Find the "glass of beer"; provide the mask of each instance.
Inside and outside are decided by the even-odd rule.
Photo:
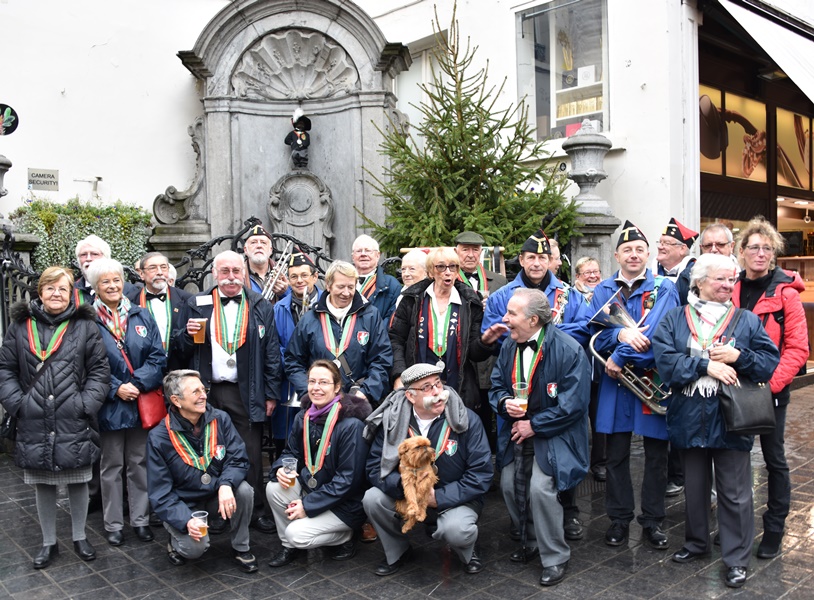
[[[208,511],[196,511],[192,513],[192,518],[200,522],[198,528],[203,538],[208,534]]]
[[[196,344],[204,344],[206,341],[206,328],[207,318],[196,318],[191,320],[198,323],[200,325],[200,329],[193,335],[193,342]]]
[[[290,484],[286,485],[280,482],[282,487],[287,488],[292,486],[296,478],[297,463],[297,459],[292,457],[287,457],[282,459],[282,466],[285,474],[292,479]]]
[[[524,411],[527,410],[528,404],[528,398],[529,388],[528,383],[523,382],[519,382],[512,385],[514,396],[518,403],[519,408]]]

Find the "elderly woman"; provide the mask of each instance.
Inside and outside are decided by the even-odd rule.
[[[579,259],[576,263],[574,268],[575,272],[575,279],[574,286],[585,298],[587,303],[590,303],[595,288],[602,280],[599,264],[597,260],[590,256],[586,256]]]
[[[352,264],[342,261],[335,261],[328,269],[325,277],[327,293],[322,294],[313,310],[308,312],[300,319],[285,351],[285,373],[290,383],[299,396],[304,396],[308,389],[308,369],[315,360],[321,358],[339,362],[343,391],[357,395],[375,405],[387,394],[389,369],[392,365],[392,351],[385,326],[376,307],[366,302],[356,288],[359,273]]]
[[[417,363],[437,364],[442,367],[441,377],[447,385],[457,391],[468,408],[474,409],[480,402],[479,383],[475,363],[487,359],[491,354],[498,336],[490,328],[481,336],[480,332],[483,315],[483,307],[479,296],[473,289],[458,279],[459,257],[453,248],[439,247],[429,253],[426,264],[431,278],[420,281],[403,291],[403,298],[395,312],[390,329],[390,339],[393,349],[393,369],[391,374],[396,389],[402,387],[400,376],[405,369]]]
[[[790,385],[794,377],[806,363],[809,355],[808,333],[805,315],[800,296],[805,286],[799,274],[776,267],[776,257],[784,251],[784,239],[771,224],[762,217],[757,217],[749,222],[741,234],[738,246],[738,257],[742,269],[733,293],[733,304],[752,312],[758,317],[780,353],[780,363],[769,381],[774,402],[776,427],[772,433],[760,435],[760,444],[768,474],[768,494],[767,509],[763,515],[764,534],[757,551],[757,557],[763,559],[774,558],[780,554],[786,518],[789,512],[791,495],[789,470],[785,455],[784,438],[787,405],[790,400]]]
[[[76,307],[71,301],[74,281],[71,273],[62,267],[50,267],[43,272],[38,283],[38,299],[12,306],[12,321],[0,350],[0,397],[5,410],[18,419],[15,461],[23,470],[25,484],[35,485],[37,510],[44,543],[32,562],[35,569],[45,568],[58,553],[56,529],[57,485],[66,484],[70,503],[74,548],[81,560],[90,561],[96,558],[95,550],[87,540],[85,529],[88,506],[88,482],[91,477],[91,465],[99,457],[99,438],[96,417],[109,388],[110,373],[105,350],[94,322],[95,313],[88,305]]]
[[[354,533],[366,519],[361,500],[364,494],[365,468],[368,446],[363,437],[364,421],[371,412],[370,404],[360,397],[342,393],[342,379],[338,368],[331,360],[317,359],[308,370],[308,394],[304,397],[285,450],[272,466],[266,492],[275,520],[282,547],[268,564],[273,567],[280,567],[290,563],[308,548],[334,547],[332,559],[347,560],[355,556]],[[293,459],[297,467],[286,469],[285,464]]]
[[[104,524],[107,542],[114,547],[124,543],[123,522],[122,474],[126,467],[130,522],[138,538],[146,543],[155,539],[149,525],[149,506],[146,475],[146,446],[148,431],[143,428],[136,402],[140,393],[154,390],[161,385],[166,358],[158,329],[148,310],[131,303],[123,294],[124,278],[122,265],[114,260],[102,258],[94,261],[87,270],[86,276],[96,295],[94,304],[97,314],[97,324],[106,349],[111,372],[110,390],[98,416],[101,433],[101,460],[100,469]]]
[[[718,516],[722,558],[727,569],[726,586],[741,587],[746,579],[754,534],[752,480],[750,459],[753,437],[727,433],[718,398],[720,383],[733,384],[741,377],[758,383],[768,381],[778,363],[779,353],[757,318],[751,313],[736,308],[730,301],[738,275],[730,259],[721,255],[706,254],[700,257],[691,271],[688,305],[671,310],[662,320],[652,341],[659,375],[672,387],[672,397],[667,413],[667,424],[670,443],[680,451],[685,473],[685,545],[671,557],[676,562],[685,563],[710,554],[709,520],[713,466],[718,496]]]

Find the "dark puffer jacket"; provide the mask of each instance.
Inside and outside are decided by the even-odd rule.
[[[96,416],[109,390],[110,372],[106,352],[95,323],[95,310],[85,304],[77,309],[72,303],[66,311],[56,316],[46,313],[38,299],[29,304],[19,303],[11,308],[12,321],[0,350],[0,398],[5,409],[18,419],[15,460],[17,465],[25,469],[55,471],[79,468],[92,464],[99,456],[99,437]],[[40,361],[30,350],[27,321],[32,315],[36,320],[42,348],[46,347],[56,327],[65,320],[70,320],[62,344],[50,358],[45,372],[41,374],[32,390],[28,392]]]

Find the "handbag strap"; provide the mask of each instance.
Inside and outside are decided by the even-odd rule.
[[[726,332],[727,334],[726,338],[731,338],[734,331],[745,309],[739,308],[735,308],[735,314],[730,322]]]
[[[30,392],[34,387],[41,376],[45,373],[46,369],[54,355],[52,353],[45,361],[41,363],[41,366],[39,370],[37,370],[33,378],[30,383],[30,385],[26,393]]]

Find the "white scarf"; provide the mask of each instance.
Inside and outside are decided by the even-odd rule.
[[[694,308],[699,314],[700,326],[701,331],[697,332],[702,336],[706,337],[731,306],[731,302],[723,303],[702,300],[692,291],[688,291],[688,304]],[[720,381],[708,375],[704,375],[695,381],[687,384],[682,391],[685,396],[692,396],[696,391],[705,398],[717,395]],[[708,351],[704,351],[696,339],[690,334],[688,344],[691,356],[709,358]]]

